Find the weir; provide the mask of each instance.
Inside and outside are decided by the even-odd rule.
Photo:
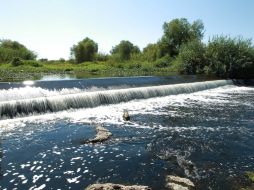
[[[186,93],[191,93],[204,90],[215,88],[222,86],[234,84],[232,80],[217,80],[215,81],[199,82],[157,86],[143,87],[110,90],[96,91],[92,92],[84,91],[80,91],[76,93],[64,94],[60,92],[48,93],[48,95],[42,95],[38,97],[29,97],[29,91],[27,97],[19,99],[17,94],[11,94],[11,96],[16,96],[15,100],[8,100],[8,96],[6,101],[0,101],[0,119],[4,119],[25,116],[42,113],[53,112],[61,111],[74,108],[76,109],[81,108],[87,108],[96,107],[102,105],[113,104],[130,101],[130,100],[151,98]],[[36,88],[34,87],[33,91],[36,91]]]

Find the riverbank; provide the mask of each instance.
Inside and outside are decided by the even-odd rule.
[[[145,64],[131,62],[121,63],[115,64],[113,65],[107,62],[87,62],[80,64],[71,63],[66,61],[65,62],[53,61],[44,62],[36,61],[23,61],[22,65],[16,66],[12,66],[11,64],[7,63],[0,64],[0,81],[5,82],[9,82],[29,80],[39,80],[48,75],[58,75],[64,78],[66,74],[67,75],[73,78],[82,78],[105,77],[110,77],[133,76],[146,76],[150,75],[161,76],[176,74],[176,71],[171,67],[158,68],[154,67],[152,63],[143,63]]]

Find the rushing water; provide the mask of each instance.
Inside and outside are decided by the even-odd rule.
[[[239,86],[229,80],[213,81],[202,81],[195,77],[184,78],[180,77],[137,77],[133,78],[123,78],[53,81],[45,81],[21,83],[0,83],[0,111],[1,115],[0,128],[0,189],[84,189],[87,185],[97,182],[106,182],[147,185],[156,190],[165,190],[165,175],[176,175],[189,178],[196,184],[196,189],[236,189],[246,181],[242,178],[244,171],[254,171],[254,110],[254,88],[250,86]],[[95,126],[98,122],[113,133],[113,137],[107,142],[100,144],[83,144],[84,140],[93,138],[95,134]],[[124,122],[122,118],[123,110],[128,110],[131,118],[130,122]]]

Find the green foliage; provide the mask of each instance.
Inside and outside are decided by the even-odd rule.
[[[241,38],[233,38],[221,36],[216,36],[205,46],[202,42],[195,40],[187,43],[183,45],[180,49],[179,55],[176,60],[177,69],[180,73],[191,74],[203,73],[212,74],[220,77],[227,78],[254,78],[254,49],[251,43],[251,40],[245,40]]]
[[[215,37],[208,43],[206,55],[208,63],[208,67],[207,72],[210,73],[215,74],[218,76],[222,77],[239,78],[243,77],[245,78],[249,78],[253,77],[254,73],[254,49],[251,43],[251,40],[245,40],[241,38],[233,38],[220,36]]]
[[[8,62],[12,61],[15,57],[18,57],[23,60],[33,60],[35,59],[37,55],[33,52],[30,50],[29,50],[23,45],[16,41],[6,40],[0,40],[0,61],[1,63]]]
[[[64,58],[60,58],[59,61],[59,62],[64,63],[66,60]]]
[[[160,58],[161,58],[161,53],[160,48],[158,44],[148,44],[143,50],[143,59],[146,61],[153,62]]]
[[[97,61],[108,61],[109,59],[109,55],[101,53],[97,53],[95,59]]]
[[[42,58],[38,60],[41,62],[47,62],[49,60],[46,58]]]
[[[93,61],[95,60],[95,56],[98,51],[98,45],[94,41],[89,38],[85,38],[76,45],[74,45],[71,49],[71,55],[75,60],[76,63],[81,63],[87,61]]]
[[[21,61],[23,62],[23,65],[34,67],[42,67],[42,63],[41,65],[40,62],[35,60],[29,60],[25,61]]]
[[[132,42],[122,40],[119,44],[112,48],[111,53],[113,55],[117,55],[118,58],[122,61],[126,60],[130,60],[133,54],[137,54],[140,53],[140,49],[136,46],[131,43]]]
[[[18,57],[14,57],[12,61],[11,62],[12,67],[13,66],[17,66],[22,65],[22,62],[20,58]]]
[[[168,67],[170,66],[173,60],[173,58],[168,55],[167,55],[159,59],[157,59],[154,63],[155,67],[159,68],[163,68]]]
[[[123,65],[128,69],[140,69],[142,67],[143,63],[136,61],[132,62],[134,61],[130,62],[127,62]]]
[[[204,30],[204,26],[201,20],[194,21],[191,25],[185,18],[180,18],[182,19],[175,19],[168,23],[164,23],[163,27],[164,33],[159,43],[160,48],[163,55],[167,54],[171,56],[177,56],[181,46],[181,45],[193,40],[201,40],[203,36]]]
[[[143,64],[142,62],[141,69],[142,71],[146,72],[150,72],[154,70],[154,67],[151,62],[144,62]]]
[[[206,51],[206,47],[205,46],[201,41],[195,40],[193,41],[191,41],[183,45],[180,49],[180,51],[177,59],[178,63],[178,70],[180,73],[189,74],[193,74],[202,73],[204,72],[204,68],[206,65],[207,60],[206,59],[205,55]]]

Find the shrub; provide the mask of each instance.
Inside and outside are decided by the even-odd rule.
[[[168,55],[165,56],[155,61],[154,65],[156,66],[154,67],[160,68],[164,68],[170,66],[170,65],[173,60],[173,58]]]
[[[109,57],[109,55],[101,53],[97,53],[95,57],[96,61],[108,61]]]
[[[207,48],[206,55],[208,63],[208,70],[207,68],[208,73],[216,74],[216,75],[221,77],[240,78],[247,78],[254,77],[254,49],[250,39],[246,40],[240,37],[236,38],[233,38],[221,36],[217,36],[212,39],[209,43]]]
[[[130,42],[128,41],[122,40],[119,44],[112,48],[111,53],[112,55],[116,55],[117,54],[121,61],[128,60],[130,60],[133,55],[134,54],[138,54],[140,53],[140,49],[136,46]]]
[[[145,72],[148,72],[153,71],[153,65],[151,64],[152,63],[144,62],[141,67],[141,70]]]
[[[22,64],[25,65],[33,67],[41,67],[42,66],[38,61],[34,60],[24,60],[23,59]]]
[[[125,63],[126,68],[131,69],[137,69],[141,68],[142,64],[139,62],[127,62],[129,63]]]
[[[193,74],[202,73],[204,72],[204,68],[207,62],[205,55],[206,49],[205,45],[200,41],[196,40],[195,40],[183,45],[180,49],[179,56],[177,57],[178,65],[178,70],[180,73],[189,74]]]
[[[60,63],[64,63],[66,60],[64,58],[60,58],[59,61]]]
[[[71,56],[75,59],[76,63],[80,63],[88,61],[94,61],[96,53],[98,52],[98,44],[93,41],[93,40],[89,38],[85,38],[76,45],[73,45],[72,49],[71,47]]]
[[[68,68],[63,71],[69,72],[74,70],[73,69],[73,68]]]
[[[28,49],[23,45],[18,42],[9,40],[0,40],[0,62],[10,62],[16,57],[18,57],[23,60],[33,60],[35,59],[37,55],[32,51]]]
[[[17,66],[22,65],[22,62],[20,58],[18,57],[17,57],[13,58],[13,60],[11,62],[12,67],[13,66]]]

